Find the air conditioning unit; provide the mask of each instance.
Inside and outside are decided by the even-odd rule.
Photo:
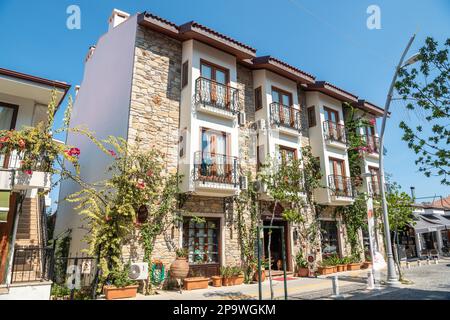
[[[239,112],[239,125],[244,126],[246,123],[246,113],[244,112]]]
[[[248,188],[248,177],[246,176],[241,176],[240,179],[240,189],[243,190],[247,190]]]
[[[252,124],[252,128],[257,131],[265,129],[265,120],[263,119],[259,119],[261,120],[258,120]]]
[[[254,184],[255,191],[259,193],[267,193],[267,185],[264,183],[260,181],[255,181]]]
[[[130,267],[129,278],[133,280],[145,280],[147,279],[149,274],[149,270],[148,263],[142,262],[138,263],[132,263]]]

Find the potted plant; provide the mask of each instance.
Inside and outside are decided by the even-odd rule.
[[[261,267],[261,282],[264,282],[266,278],[265,269],[265,264],[262,264]],[[254,278],[254,281],[258,282],[259,280],[259,274],[257,266],[255,269],[256,269],[254,273],[253,280]]]
[[[125,265],[123,268],[112,270],[108,277],[107,284],[109,285],[104,286],[104,293],[107,300],[117,299],[132,298],[136,297],[138,286],[135,281],[129,278],[129,265]]]
[[[225,266],[220,268],[222,279],[222,285],[224,286],[228,286],[232,285],[231,282],[231,269],[229,266]]]
[[[360,259],[358,255],[353,255],[350,257],[349,258],[347,266],[347,271],[351,271],[358,270],[360,269],[361,265]]]
[[[235,267],[231,267],[231,281],[232,285],[239,285],[243,284],[244,280],[244,278],[242,268],[241,268],[237,266],[233,266]]]
[[[318,273],[321,275],[325,275],[333,273],[334,269],[334,267],[330,258],[324,258],[319,264],[318,269]]]
[[[370,268],[372,265],[371,257],[370,256],[366,256],[365,258],[365,262],[364,260],[362,267],[366,269],[366,268]]]
[[[222,285],[222,276],[213,276],[211,277],[212,283],[212,285],[215,287],[221,287]]]
[[[183,248],[184,249],[177,249],[176,252],[176,260],[171,264],[170,269],[170,273],[173,278],[178,279],[184,279],[188,276],[189,270],[189,264],[187,260],[188,258],[188,250]]]
[[[337,272],[341,272],[346,271],[346,262],[345,257],[343,258],[338,258],[337,261]]]
[[[208,278],[201,276],[195,276],[193,277],[185,278],[183,282],[184,285],[184,289],[189,291],[191,290],[202,289],[206,289],[208,288],[209,278]]]
[[[298,277],[307,277],[309,274],[308,262],[307,261],[303,256],[303,252],[299,251],[296,256],[296,263],[297,273]]]

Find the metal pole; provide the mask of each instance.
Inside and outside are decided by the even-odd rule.
[[[257,246],[258,274],[258,286],[259,300],[262,300],[262,285],[261,281],[262,281],[261,262],[261,252],[260,233],[260,227],[258,224],[257,229]]]
[[[285,245],[284,226],[282,226],[281,229],[282,248],[283,267],[284,279],[284,290],[285,300],[288,300],[287,284],[286,273],[286,262]]]
[[[396,80],[403,63],[405,57],[414,40],[416,35],[414,34],[409,41],[402,55],[399,63],[394,74],[386,100],[382,124],[380,136],[380,154],[379,159],[380,181],[380,185],[382,208],[384,225],[385,243],[387,258],[387,285],[396,285],[399,283],[396,275],[394,262],[393,258],[392,247],[390,236],[390,230],[388,218],[388,211],[386,199],[385,188],[384,159],[384,135],[387,117],[389,112],[389,108],[392,98],[393,91]]]

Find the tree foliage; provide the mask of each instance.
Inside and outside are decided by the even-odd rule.
[[[404,134],[402,138],[414,152],[417,156],[415,162],[419,167],[419,171],[428,177],[433,175],[442,177],[441,184],[450,185],[448,177],[450,170],[449,166],[450,152],[448,148],[450,141],[450,65],[449,58],[450,38],[445,43],[440,49],[438,42],[429,36],[420,50],[419,57],[420,67],[408,69],[402,68],[399,73],[399,79],[395,85],[397,91],[405,102],[407,110],[414,110],[418,116],[421,123],[414,127],[402,120],[399,125]]]

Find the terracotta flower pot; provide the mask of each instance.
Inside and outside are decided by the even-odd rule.
[[[339,272],[337,270],[337,266],[333,266],[333,270],[332,273],[334,273]]]
[[[204,277],[193,277],[191,278],[185,278],[183,282],[184,284],[184,289],[190,291],[188,290],[204,289],[208,288],[209,279]]]
[[[222,280],[222,285],[225,286],[231,286],[232,281],[230,277],[223,277]]]
[[[346,265],[337,265],[337,272],[341,272],[346,271]]]
[[[372,262],[368,261],[366,261],[362,264],[362,268],[366,269],[371,267],[372,266]]]
[[[128,298],[132,298],[136,297],[138,286],[139,285],[130,285],[132,286],[128,286],[121,288],[120,288],[113,286],[105,286],[103,291],[104,291],[105,296],[106,300],[121,299]]]
[[[360,263],[349,263],[351,264],[347,264],[347,271],[351,271],[358,270],[360,269],[361,265]]]
[[[212,283],[214,287],[221,287],[222,285],[222,277],[220,276],[212,276],[211,279],[212,279]]]
[[[330,274],[333,273],[334,269],[334,267],[332,266],[326,266],[322,267],[318,267],[318,270],[319,274],[324,275]]]
[[[266,278],[265,271],[266,270],[261,270],[261,282],[264,282]],[[254,281],[258,282],[259,280],[259,274],[257,270],[254,274]]]
[[[308,277],[309,273],[309,269],[307,268],[298,268],[298,269],[297,273],[298,277]]]
[[[239,285],[243,284],[244,280],[244,276],[242,275],[238,275],[240,276],[236,276],[234,279],[234,285]]]
[[[189,272],[189,264],[187,260],[187,258],[181,258],[179,257],[171,264],[170,269],[170,273],[173,278],[177,279],[183,279],[187,277]]]

